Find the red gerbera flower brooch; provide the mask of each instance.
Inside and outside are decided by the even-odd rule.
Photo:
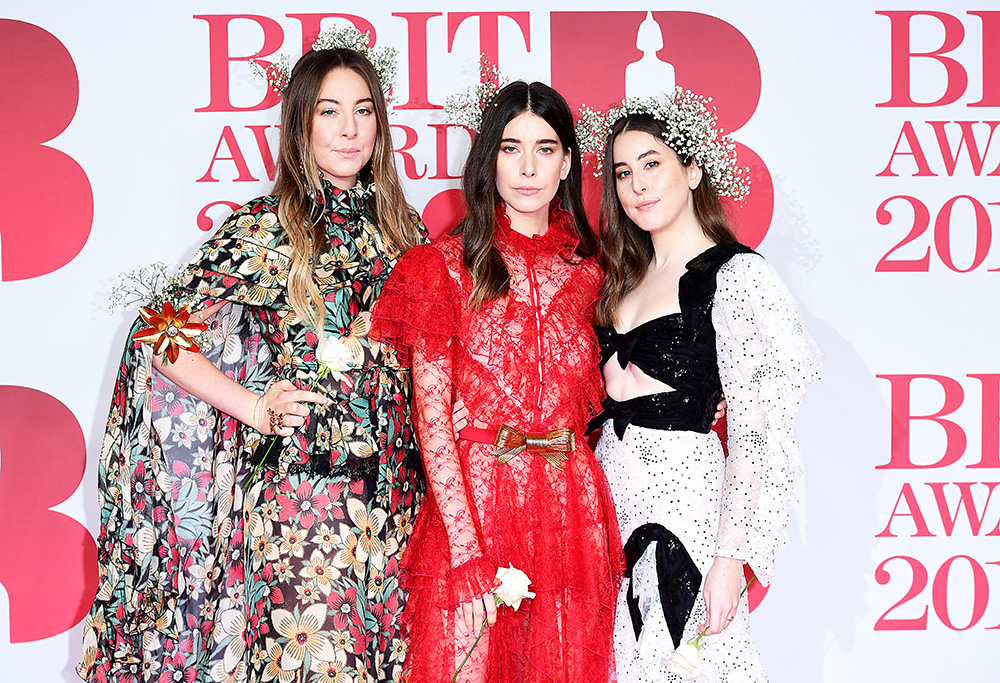
[[[148,326],[135,332],[132,337],[136,342],[153,344],[153,354],[162,355],[165,363],[176,362],[181,348],[194,352],[200,351],[200,347],[191,333],[199,333],[207,330],[207,325],[190,321],[191,311],[187,304],[176,311],[171,303],[167,300],[160,311],[144,306],[139,308],[139,314]]]

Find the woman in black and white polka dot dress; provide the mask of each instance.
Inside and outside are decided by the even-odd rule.
[[[738,242],[726,222],[719,196],[743,197],[749,189],[744,171],[736,167],[731,141],[719,134],[702,99],[678,89],[670,98],[608,113],[610,128],[603,157],[602,242],[606,277],[596,315],[607,394],[597,455],[605,469],[616,504],[629,571],[618,602],[614,641],[619,682],[694,680],[731,683],[767,681],[766,673],[750,634],[743,568],[748,563],[759,581],[770,583],[774,549],[787,541],[785,530],[800,464],[792,422],[806,387],[819,376],[819,349],[799,319],[793,299],[773,269],[755,252]],[[728,458],[711,426],[716,405],[724,393],[727,402]]]

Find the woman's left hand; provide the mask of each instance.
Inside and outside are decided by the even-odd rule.
[[[726,396],[722,396],[719,402],[712,422],[711,427],[715,427],[716,424],[725,416],[727,408],[727,403],[725,397]]]
[[[717,556],[706,577],[703,593],[707,608],[707,620],[698,627],[698,633],[704,631],[706,635],[714,635],[719,633],[732,621],[736,614],[740,598],[743,579],[743,560]]]

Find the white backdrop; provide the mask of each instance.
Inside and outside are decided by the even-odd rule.
[[[775,581],[753,614],[755,632],[774,682],[996,681],[994,649],[1000,613],[1000,492],[1000,374],[992,293],[1000,258],[992,248],[992,227],[1000,221],[1000,139],[1000,12],[941,1],[916,14],[908,4],[770,2],[766,10],[735,1],[619,7],[610,2],[493,3],[440,0],[436,3],[212,2],[131,3],[3,0],[0,10],[0,321],[0,680],[74,681],[81,620],[95,585],[93,537],[97,533],[96,462],[118,359],[132,314],[107,314],[106,297],[119,272],[154,260],[185,261],[204,238],[198,215],[215,202],[241,203],[268,190],[266,155],[276,153],[278,108],[252,109],[266,94],[238,56],[302,53],[302,33],[325,13],[353,13],[374,27],[378,43],[401,49],[395,130],[406,194],[433,227],[445,228],[469,137],[464,130],[444,127],[443,98],[476,79],[479,51],[496,54],[505,76],[549,81],[575,104],[605,105],[622,96],[624,67],[640,58],[634,36],[648,8],[665,36],[656,59],[675,65],[677,83],[713,96],[755,174],[754,203],[744,215],[744,234],[776,266],[800,301],[805,318],[827,353],[825,379],[811,390],[799,422],[806,472],[788,549],[778,552]],[[228,213],[224,205],[206,210],[207,229]]]

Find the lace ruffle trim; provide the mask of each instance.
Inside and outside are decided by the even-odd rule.
[[[821,377],[822,351],[800,320],[793,299],[771,266],[755,255],[736,256],[720,272],[719,295],[714,312],[717,329],[721,318],[751,320],[754,333],[736,343],[720,340],[719,366],[724,388],[742,384],[742,393],[754,396],[759,421],[756,428],[741,429],[739,425],[730,425],[730,454],[747,453],[759,462],[759,490],[755,507],[746,519],[746,539],[732,538],[720,533],[717,555],[744,558],[762,584],[768,585],[773,575],[774,550],[788,544],[789,506],[798,503],[795,487],[802,474],[802,463],[794,426],[795,418],[807,387]],[[743,298],[727,295],[727,291],[745,293]],[[727,400],[741,400],[727,389]]]

